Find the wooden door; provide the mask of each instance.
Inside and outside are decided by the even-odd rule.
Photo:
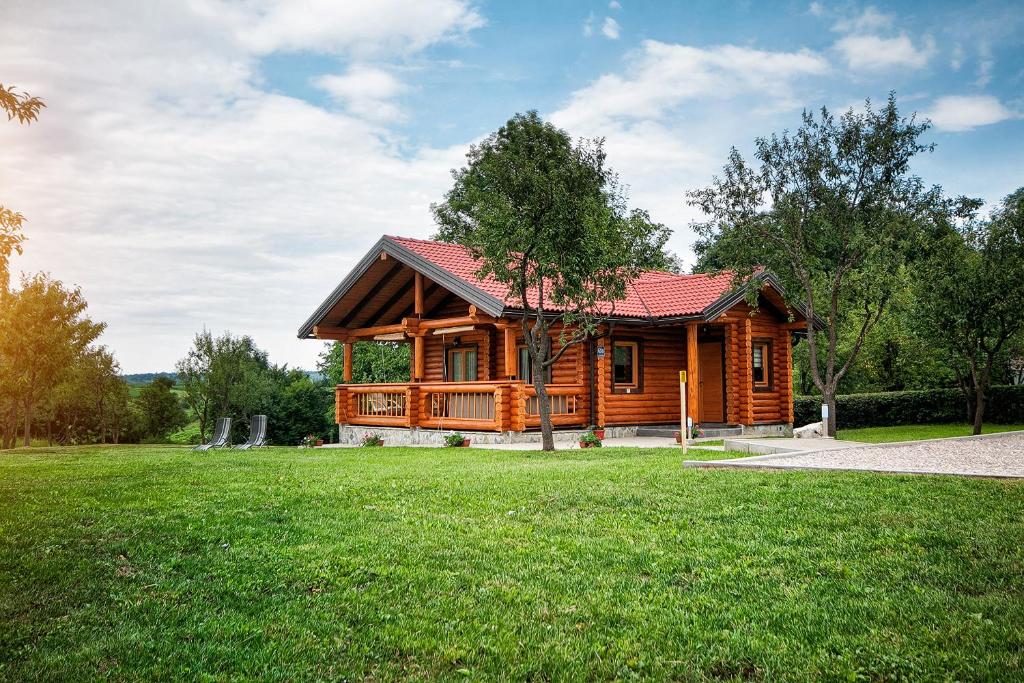
[[[700,369],[699,374],[699,387],[700,397],[698,418],[700,423],[725,423],[724,378],[724,346],[722,341],[699,343],[699,349]]]

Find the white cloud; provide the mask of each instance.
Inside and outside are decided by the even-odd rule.
[[[915,46],[912,40],[904,32],[897,37],[886,38],[875,35],[848,35],[839,40],[835,45],[850,69],[873,71],[900,67],[917,69],[926,65],[935,52],[935,42],[930,36],[926,37],[920,46]]]
[[[821,3],[817,2],[811,2],[808,7],[808,11],[811,15],[819,17],[824,15],[825,11],[824,7]]]
[[[832,30],[843,33],[866,33],[888,28],[892,25],[893,19],[891,15],[881,13],[874,6],[869,6],[858,15],[839,20],[833,25]]]
[[[329,94],[334,99],[346,105],[352,114],[374,120],[386,121],[401,118],[401,111],[391,100],[408,89],[398,78],[386,70],[368,65],[355,64],[345,73],[340,75],[334,74],[323,75],[314,79],[314,84]]]
[[[967,131],[980,126],[990,125],[1018,117],[993,96],[975,95],[977,96],[949,96],[938,98],[927,115],[938,130],[953,132]]]
[[[608,5],[609,9],[614,10],[620,10],[622,7],[621,3],[616,0],[611,0]]]
[[[483,18],[465,0],[375,0],[371,2],[338,2],[334,0],[306,0],[302,2],[287,0],[257,0],[245,8],[255,10],[242,15],[242,9],[233,9],[238,15],[238,34],[243,43],[258,53],[268,53],[276,51],[315,51],[333,53],[375,54],[394,51],[415,52],[433,43],[460,38],[484,24]],[[229,11],[225,4],[218,6],[217,12]]]
[[[605,37],[616,41],[620,36],[620,27],[617,21],[610,17],[606,17],[602,27],[602,33]]]
[[[247,13],[251,6],[197,1],[153,6],[128,1],[93,5],[20,2],[6,5],[0,32],[0,57],[4,79],[46,100],[48,106],[33,126],[0,125],[5,175],[2,200],[28,216],[26,253],[13,264],[24,271],[47,270],[65,281],[81,285],[96,319],[110,322],[103,341],[114,349],[127,372],[165,370],[187,349],[193,333],[203,327],[252,334],[275,361],[310,367],[321,345],[293,338],[299,325],[380,234],[399,232],[425,237],[433,228],[428,207],[450,184],[448,169],[461,163],[463,148],[402,150],[404,142],[369,120],[268,91],[260,82],[257,51],[302,44],[302,32],[295,24],[257,47],[251,30],[265,19]],[[352,108],[363,102],[388,104],[405,87],[380,67],[357,66],[320,84]],[[361,28],[404,55],[416,41],[445,40],[466,30],[466,12],[421,30],[400,17],[389,34],[385,15]],[[309,44],[335,50],[346,44],[359,53],[363,39],[346,26],[333,32],[312,27]],[[427,2],[413,2],[409,11],[416,17]]]
[[[789,96],[791,80],[803,76],[823,74],[829,70],[825,58],[810,51],[772,52],[730,45],[702,48],[648,40],[631,56],[625,75],[604,74],[587,86],[573,93],[568,102],[558,113],[560,124],[571,128],[578,125],[600,127],[600,121],[620,118],[627,119],[658,118],[683,102],[700,97],[721,98],[744,92],[761,94],[767,102],[784,100]]]
[[[629,183],[632,204],[649,210],[654,218],[675,230],[669,246],[679,254],[688,254],[695,235],[686,226],[702,216],[685,202],[684,190],[704,186],[724,161],[730,145],[747,141],[747,130],[773,116],[779,107],[799,106],[794,91],[799,81],[827,73],[830,67],[824,58],[810,51],[772,52],[731,45],[703,48],[647,41],[629,56],[621,72],[604,74],[571,94],[562,108],[549,114],[549,119],[575,136],[605,137],[609,163]]]

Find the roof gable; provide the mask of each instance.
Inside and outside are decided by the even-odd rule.
[[[481,279],[477,275],[481,264],[465,246],[405,237],[383,236],[298,331],[300,338],[312,336],[313,330],[384,253],[394,258],[490,315],[497,317],[507,313],[516,314],[520,309],[519,297],[491,275]],[[628,284],[624,299],[601,306],[603,313],[619,319],[655,322],[683,318],[710,319],[716,317],[743,298],[744,292],[733,288],[730,274],[709,275],[705,274],[681,275],[665,272],[645,271]],[[781,291],[779,283],[768,273],[758,275],[764,278],[765,284]],[[544,309],[551,311],[562,310],[546,297]],[[538,293],[534,290],[527,294],[535,304]]]

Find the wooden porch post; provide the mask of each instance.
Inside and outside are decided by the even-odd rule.
[[[345,341],[343,344],[343,376],[344,382],[349,383],[352,381],[352,368],[353,346],[353,341]]]
[[[698,331],[698,322],[692,322],[686,324],[687,364],[687,414],[694,425],[699,424],[699,402],[700,398],[699,385],[700,380],[699,371],[699,350],[697,337]]]
[[[753,413],[752,357],[751,328],[751,321],[749,317],[744,317],[739,347],[741,372],[740,381],[741,396],[740,407],[741,425],[753,425],[754,420]]]
[[[425,373],[424,336],[421,332],[413,337],[413,377],[414,381],[422,381]]]
[[[417,317],[422,317],[424,310],[424,296],[423,277],[421,273],[417,271],[414,275],[414,315]]]
[[[503,343],[505,374],[506,378],[511,379],[518,376],[518,370],[517,366],[518,360],[518,356],[516,342],[516,333],[515,328],[511,325],[507,325],[503,327]]]

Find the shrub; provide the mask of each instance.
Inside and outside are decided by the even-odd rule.
[[[965,422],[967,418],[967,400],[960,389],[935,389],[927,390],[838,395],[836,409],[839,428],[850,428],[915,424]],[[1024,422],[1024,385],[993,386],[989,393],[985,421],[993,423],[1011,423]],[[817,396],[799,396],[794,398],[794,424],[800,426],[820,421],[821,398]]]
[[[383,438],[380,434],[369,432],[362,437],[362,446],[367,447],[383,446],[384,442]]]
[[[580,440],[581,445],[588,444],[592,447],[602,447],[602,442],[593,431],[589,431],[581,437]]]
[[[444,439],[445,445],[448,447],[461,447],[465,439],[464,435],[458,432],[453,433],[445,436]]]

